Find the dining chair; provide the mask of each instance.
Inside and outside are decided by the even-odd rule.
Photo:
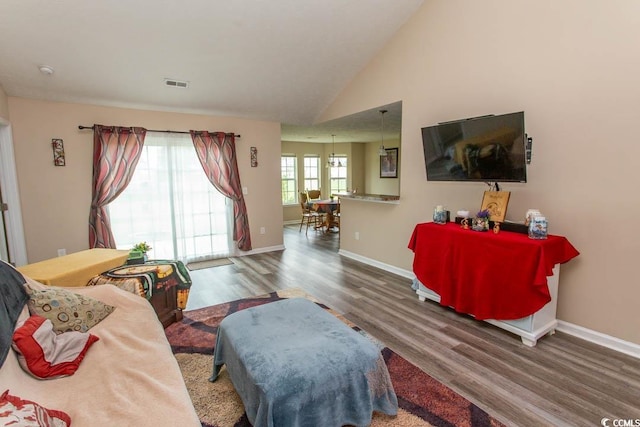
[[[321,190],[319,189],[315,190],[308,190],[307,192],[309,200],[319,200],[321,197]]]
[[[302,215],[299,232],[301,230],[303,225],[306,223],[306,227],[305,234],[308,234],[308,229],[312,222],[315,230],[322,227],[323,219],[323,215],[311,209],[308,204],[309,198],[306,192],[299,192],[299,198],[302,211]]]

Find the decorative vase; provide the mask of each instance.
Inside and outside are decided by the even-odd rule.
[[[472,229],[475,231],[488,231],[489,227],[489,219],[487,218],[476,218],[473,220]]]

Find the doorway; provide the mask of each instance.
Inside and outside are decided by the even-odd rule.
[[[11,128],[9,123],[0,117],[0,259],[16,266],[25,265],[27,261],[26,248],[20,203]]]
[[[10,263],[11,262],[9,250],[8,241],[6,235],[6,228],[5,213],[8,209],[8,204],[5,203],[2,194],[2,185],[0,185],[0,260]]]

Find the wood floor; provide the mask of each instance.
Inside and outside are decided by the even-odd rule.
[[[407,279],[338,255],[339,235],[310,231],[307,236],[295,226],[286,226],[284,230],[285,250],[232,259],[235,264],[191,272],[193,282],[187,310],[288,288],[301,288],[329,306],[337,310],[399,354],[470,400],[506,424],[516,426],[600,426],[602,418],[640,420],[640,360],[561,333],[542,338],[534,348],[525,347],[518,337],[487,324],[456,313],[433,302],[419,302]]]

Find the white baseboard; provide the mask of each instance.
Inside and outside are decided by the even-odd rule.
[[[415,276],[413,272],[408,270],[403,269],[366,257],[362,256],[346,250],[340,249],[338,254],[346,257],[381,269],[389,272],[412,280]]]
[[[562,332],[585,340],[602,346],[640,359],[640,345],[592,330],[567,322],[560,320],[558,320],[557,330]]]
[[[253,249],[249,251],[241,251],[237,250],[235,254],[229,255],[233,257],[238,257],[263,253],[275,251],[284,250],[285,249],[284,245],[277,245],[275,246],[266,247],[255,249]]]
[[[592,330],[564,321],[558,319],[556,330],[585,340],[602,346],[640,359],[640,345]],[[415,278],[415,274],[411,271],[399,268],[364,256],[340,249],[338,253],[343,256],[381,269],[397,275],[411,279]]]

